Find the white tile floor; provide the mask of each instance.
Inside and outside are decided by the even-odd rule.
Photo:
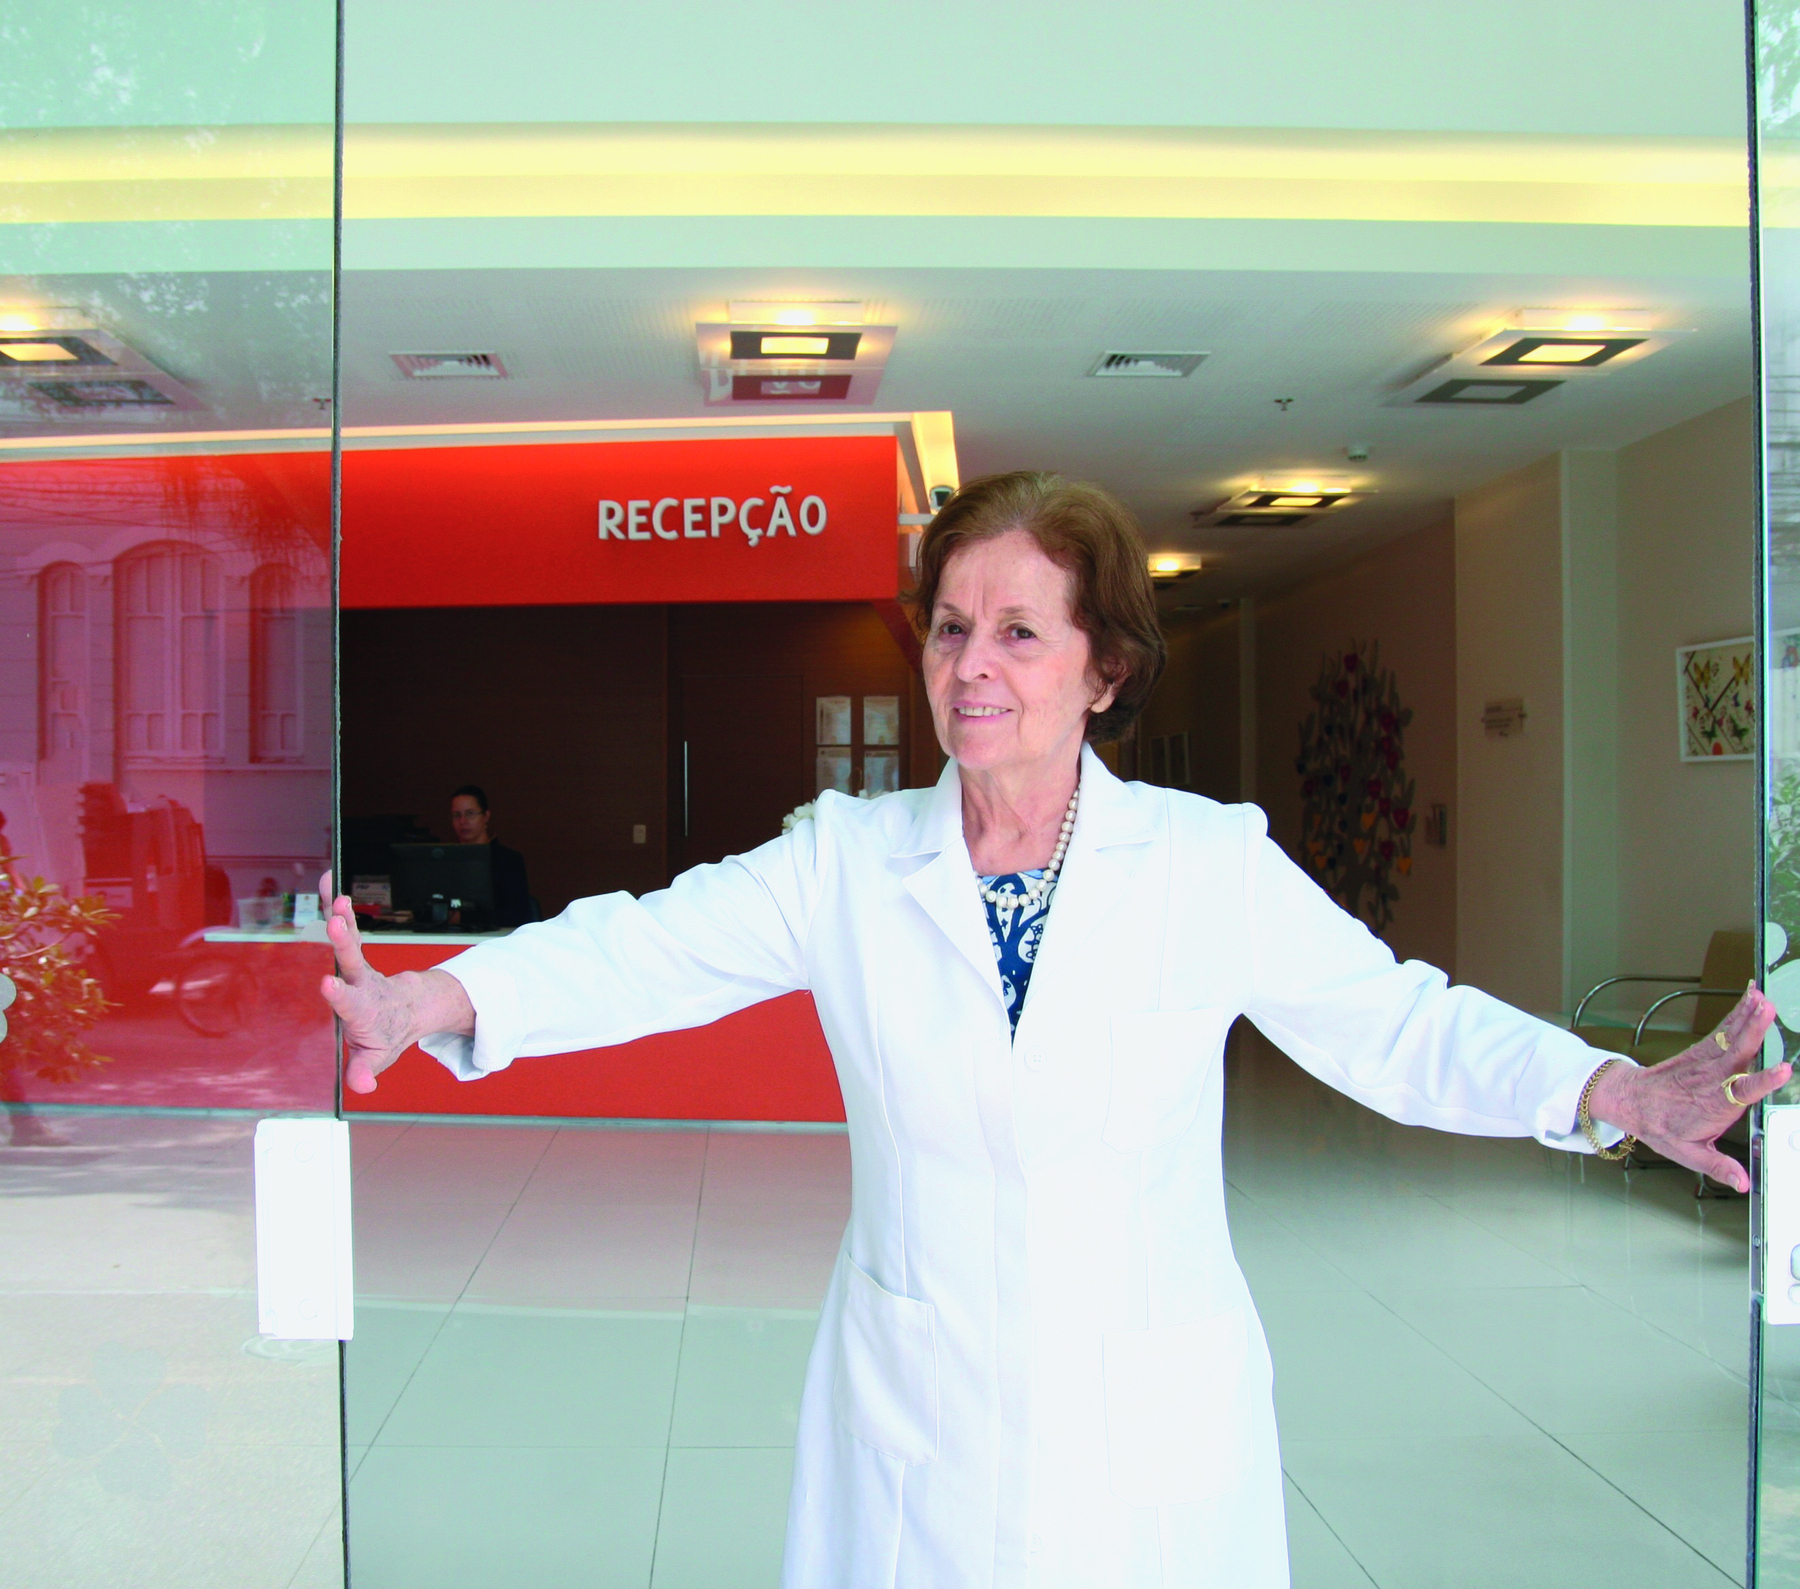
[[[1232,1230],[1275,1351],[1295,1589],[1553,1589],[1616,1574],[1640,1589],[1701,1589],[1741,1578],[1745,1414],[1745,1204],[1693,1200],[1689,1178],[1667,1169],[1626,1177],[1521,1143],[1462,1140],[1393,1127],[1320,1087],[1257,1043],[1233,1059],[1226,1145]],[[356,1589],[606,1586],[756,1589],[776,1573],[802,1366],[846,1209],[847,1155],[842,1135],[358,1122],[355,1129],[359,1305],[345,1382]],[[333,1361],[329,1347],[272,1354],[254,1336],[247,1120],[61,1117],[67,1147],[0,1149],[0,1586],[340,1586]],[[1772,1358],[1768,1567],[1800,1566],[1800,1353],[1782,1338]]]
[[[1296,1589],[1587,1585],[1601,1562],[1644,1589],[1697,1589],[1741,1581],[1746,1400],[1745,1204],[1694,1200],[1690,1178],[1667,1169],[1630,1177],[1523,1143],[1459,1140],[1395,1127],[1320,1087],[1253,1039],[1233,1059],[1226,1149],[1234,1240],[1264,1316],[1276,1362]],[[752,1586],[774,1582],[802,1367],[846,1208],[847,1152],[842,1136],[382,1124],[357,1127],[360,1313],[346,1384],[357,1466],[350,1507],[358,1589],[500,1585],[527,1560],[533,1585]]]

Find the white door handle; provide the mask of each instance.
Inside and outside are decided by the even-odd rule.
[[[353,1328],[353,1300],[350,1151],[348,1122],[327,1118],[281,1118],[258,1121],[254,1138],[257,1271],[259,1330],[264,1336],[302,1340],[350,1340]]]

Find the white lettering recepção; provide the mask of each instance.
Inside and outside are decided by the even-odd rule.
[[[666,541],[719,539],[722,530],[736,524],[752,548],[785,532],[788,538],[821,536],[830,521],[827,503],[820,494],[807,494],[799,498],[797,515],[790,501],[796,489],[789,485],[768,486],[768,496],[749,496],[739,499],[725,495],[650,498],[630,500],[602,499],[598,501],[597,528],[599,541]]]

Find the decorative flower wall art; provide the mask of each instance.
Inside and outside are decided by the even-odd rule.
[[[1758,714],[1755,687],[1755,645],[1751,636],[1677,648],[1677,679],[1682,761],[1747,760],[1756,752]]]
[[[1325,655],[1311,697],[1316,706],[1300,726],[1300,751],[1296,763],[1302,794],[1302,861],[1309,873],[1342,905],[1379,933],[1391,923],[1399,891],[1395,879],[1410,873],[1412,836],[1416,825],[1415,786],[1404,769],[1404,732],[1414,713],[1401,705],[1393,672],[1379,664],[1379,646],[1355,641],[1338,653]]]

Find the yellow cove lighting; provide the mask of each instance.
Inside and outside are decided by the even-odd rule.
[[[59,343],[45,342],[0,342],[0,353],[11,361],[25,363],[79,362],[79,355]]]
[[[728,319],[731,324],[741,326],[826,327],[861,326],[866,321],[862,301],[813,301],[801,302],[734,300],[728,304]]]

